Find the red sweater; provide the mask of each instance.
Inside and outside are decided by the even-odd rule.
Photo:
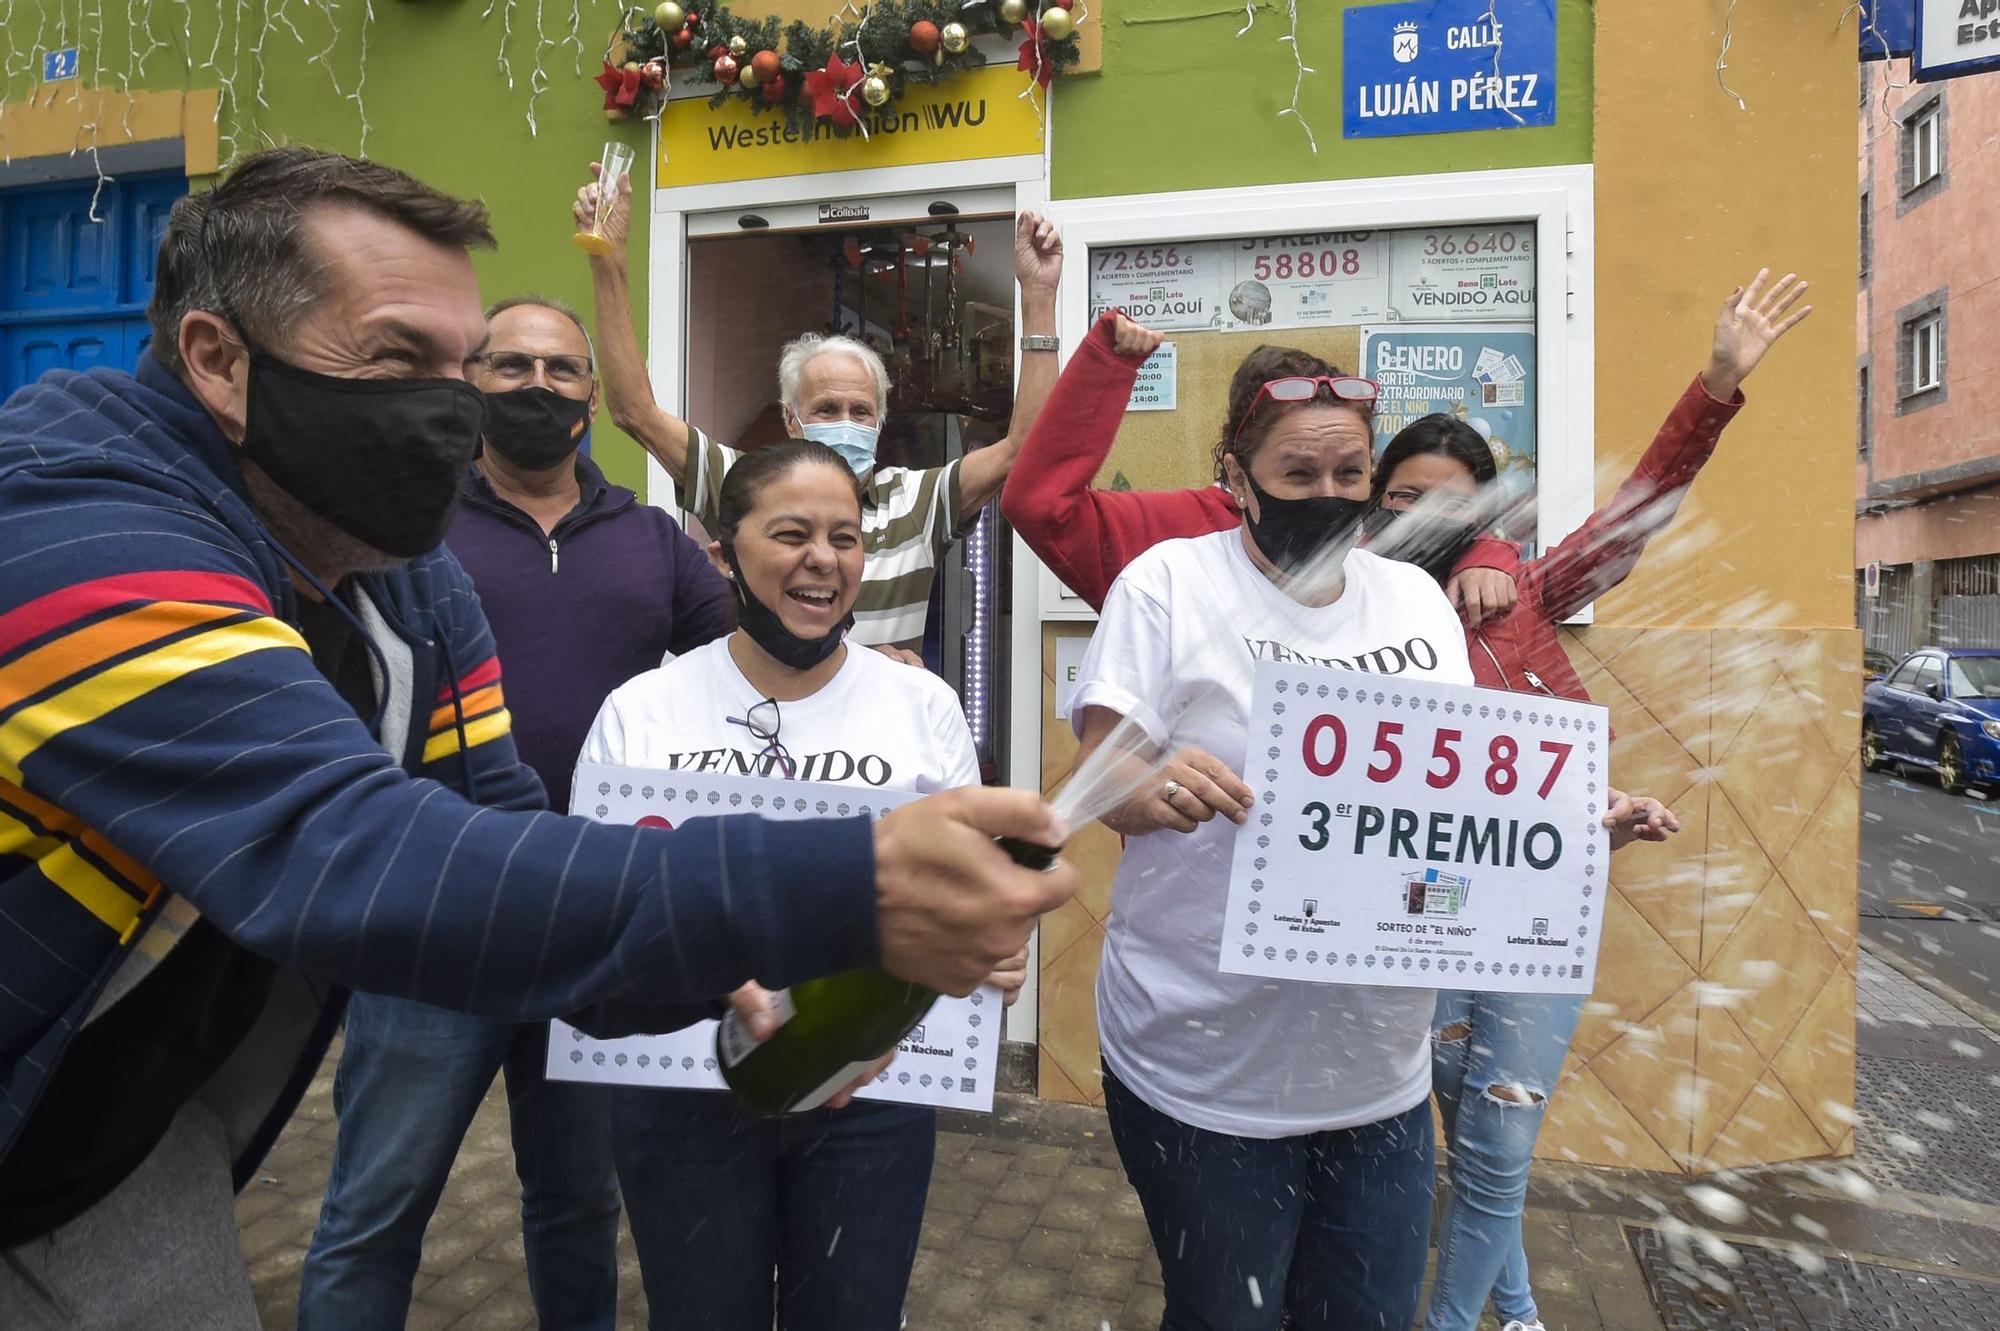
[[[1116,576],[1140,553],[1161,541],[1234,528],[1242,518],[1230,492],[1218,485],[1176,491],[1124,492],[1092,488],[1126,410],[1139,365],[1112,350],[1112,315],[1105,314],[1079,346],[1022,446],[1002,492],[1002,512],[1035,553],[1094,609],[1100,609]],[[1547,554],[1522,568],[1512,544],[1486,537],[1475,543],[1456,568],[1495,567],[1515,575],[1521,596],[1514,610],[1467,633],[1475,681],[1484,686],[1588,699],[1555,633],[1555,624],[1627,576],[1649,539],[1671,521],[1687,486],[1712,453],[1722,430],[1744,402],[1720,403],[1696,379],[1682,396],[1641,461],[1608,505]]]

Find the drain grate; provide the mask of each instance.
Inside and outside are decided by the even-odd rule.
[[[1823,1271],[1807,1272],[1784,1251],[1753,1244],[1727,1244],[1742,1260],[1731,1270],[1697,1248],[1675,1247],[1657,1229],[1628,1227],[1629,1238],[1654,1302],[1668,1331],[1989,1331],[2000,1324],[2000,1285],[1905,1270],[1830,1255]]]
[[[2000,1062],[1931,1063],[1862,1055],[1857,1062],[1858,1153],[1862,1165],[1877,1184],[1901,1190],[1987,1203],[2000,1194],[2000,1115],[1992,1111],[2000,1099]]]

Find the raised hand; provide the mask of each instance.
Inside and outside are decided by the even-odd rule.
[[[1146,360],[1164,340],[1164,334],[1149,329],[1131,320],[1120,311],[1113,314],[1113,349],[1120,357],[1137,363]]]
[[[631,178],[628,172],[618,183],[617,194],[598,233],[612,244],[612,259],[622,260],[629,236],[631,199]],[[580,233],[592,231],[596,223],[600,192],[600,185],[593,179],[592,183],[579,187],[573,207],[573,218]],[[601,176],[601,165],[594,162],[590,165],[593,177]]]
[[[1725,301],[1716,323],[1710,360],[1702,375],[1705,388],[1720,401],[1731,401],[1741,384],[1780,337],[1812,313],[1812,305],[1797,305],[1809,285],[1790,272],[1766,288],[1770,270],[1762,267],[1747,287],[1737,287]]]
[[[1510,611],[1518,600],[1518,590],[1514,579],[1500,570],[1482,567],[1476,567],[1457,572],[1445,584],[1446,597],[1460,613],[1468,627],[1476,627],[1485,620],[1495,618]]]
[[[1025,288],[1037,288],[1052,294],[1059,283],[1063,261],[1063,248],[1060,235],[1052,223],[1036,213],[1024,212],[1018,216],[1015,237],[1015,270],[1017,281]]]

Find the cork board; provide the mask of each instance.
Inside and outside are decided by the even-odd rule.
[[[1263,344],[1298,347],[1322,357],[1342,372],[1353,373],[1359,362],[1360,325],[1254,331],[1192,330],[1170,334],[1178,356],[1178,409],[1127,413],[1096,484],[1138,490],[1187,488],[1212,482],[1212,447],[1224,430],[1230,380],[1244,357]]]

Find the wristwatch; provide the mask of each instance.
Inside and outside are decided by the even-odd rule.
[[[1024,351],[1043,351],[1054,352],[1059,350],[1060,342],[1058,337],[1051,335],[1023,335],[1020,339],[1020,348]]]

